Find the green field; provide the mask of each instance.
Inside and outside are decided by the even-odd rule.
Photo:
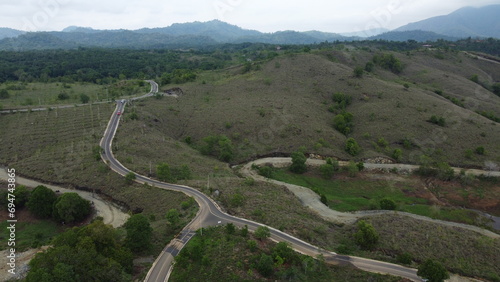
[[[16,249],[16,251],[21,252],[28,249],[46,245],[50,243],[50,240],[65,229],[64,227],[60,226],[53,221],[43,220],[44,221],[28,222],[18,222],[15,224],[16,228],[15,233],[16,234],[15,241],[15,246],[8,246],[10,231],[6,228],[10,225],[6,221],[0,222],[0,250],[8,249],[12,247]]]
[[[328,201],[327,205],[334,210],[346,212],[364,210],[375,210],[380,209],[380,201],[383,199],[389,199],[394,201],[397,205],[397,210],[442,220],[477,225],[484,227],[484,223],[478,213],[468,210],[450,207],[440,207],[432,204],[426,199],[406,195],[416,190],[408,178],[408,183],[397,183],[389,181],[366,180],[353,178],[348,180],[347,178],[327,180],[314,175],[306,175],[294,174],[285,169],[276,169],[273,175],[273,179],[287,183],[293,184],[309,188],[319,194],[325,195]]]

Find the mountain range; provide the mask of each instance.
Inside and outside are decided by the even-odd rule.
[[[80,47],[135,48],[193,48],[204,47],[224,43],[241,43],[245,42],[279,44],[308,44],[324,42],[363,40],[380,40],[399,41],[414,40],[422,42],[440,39],[451,40],[468,37],[491,37],[500,38],[500,5],[491,5],[479,8],[465,7],[447,15],[435,17],[403,26],[391,31],[382,28],[366,31],[343,34],[315,31],[298,32],[294,31],[280,31],[272,33],[265,33],[255,30],[249,30],[217,20],[176,24],[167,27],[157,28],[144,28],[136,30],[95,30],[91,28],[72,26],[58,32],[44,32],[28,33],[8,28],[0,28],[0,50],[58,49],[68,49]],[[364,38],[363,35],[372,35]]]

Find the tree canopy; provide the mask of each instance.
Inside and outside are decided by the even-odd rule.
[[[31,193],[29,201],[27,202],[27,206],[31,213],[37,217],[42,218],[51,218],[53,210],[53,205],[56,200],[57,196],[53,191],[46,187],[41,185],[36,187]]]
[[[91,206],[90,201],[84,199],[76,193],[72,192],[62,194],[55,202],[53,209],[53,215],[54,219],[68,223],[79,222],[86,218],[91,212]]]

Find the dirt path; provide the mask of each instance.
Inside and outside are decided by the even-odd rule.
[[[24,185],[30,187],[35,187],[41,185],[43,185],[54,191],[60,191],[60,193],[73,192],[77,193],[83,198],[88,200],[92,202],[96,211],[97,216],[103,217],[103,222],[106,224],[110,224],[115,228],[120,226],[125,223],[129,216],[128,214],[124,212],[117,206],[102,199],[97,195],[92,195],[92,193],[73,189],[70,189],[58,186],[43,183],[17,176],[16,179],[16,183],[19,185]],[[6,181],[7,181],[8,177],[6,172],[4,168],[0,168],[0,179]]]
[[[353,223],[361,217],[388,214],[395,214],[408,216],[416,219],[435,223],[452,227],[457,227],[466,229],[477,232],[484,235],[495,239],[500,238],[499,234],[490,231],[479,227],[458,223],[432,219],[427,217],[404,212],[394,211],[361,211],[350,213],[346,213],[333,210],[322,203],[319,196],[309,188],[286,183],[266,178],[257,174],[254,170],[251,169],[252,165],[264,165],[268,164],[277,167],[285,167],[291,165],[291,158],[264,158],[245,164],[240,171],[243,175],[251,177],[259,181],[269,182],[286,187],[298,197],[302,204],[310,208],[323,218],[329,221],[348,224]],[[389,169],[395,167],[406,170],[417,166],[403,165],[392,165],[370,164],[365,164],[365,168],[370,169],[376,169],[385,168]],[[308,159],[306,163],[310,166],[316,166],[326,163],[322,160]],[[478,173],[483,172],[478,170],[474,170],[470,173]]]

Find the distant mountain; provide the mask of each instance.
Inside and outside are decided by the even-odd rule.
[[[166,34],[176,36],[184,35],[199,36],[209,36],[214,40],[221,43],[225,43],[237,40],[243,37],[247,37],[258,36],[262,34],[261,32],[254,30],[248,30],[217,20],[213,20],[206,22],[198,22],[175,24],[168,27],[160,28],[146,28],[137,30],[134,32],[143,33],[155,33]]]
[[[16,37],[20,35],[26,33],[23,31],[21,31],[9,28],[0,28],[0,39]]]
[[[384,28],[373,28],[375,29],[371,29],[362,31],[354,32],[340,33],[341,36],[352,37],[360,37],[365,38],[369,37],[376,36],[383,33],[389,32],[391,30]]]
[[[403,41],[414,40],[419,42],[434,41],[441,39],[452,41],[458,40],[459,38],[442,35],[437,33],[433,32],[418,30],[412,30],[408,31],[394,31],[388,32],[375,36],[367,38],[369,40],[376,40],[399,41]]]
[[[399,28],[395,29],[395,31],[403,31],[418,30],[429,31],[453,37],[465,38],[466,37],[491,37],[500,38],[500,5],[491,5],[479,8],[467,7],[460,9],[450,14],[431,18],[417,22],[408,24]]]

